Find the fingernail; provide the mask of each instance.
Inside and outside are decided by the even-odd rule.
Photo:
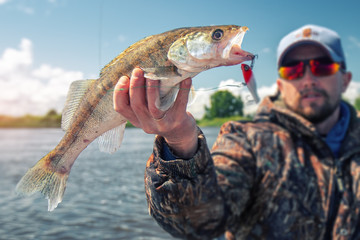
[[[136,77],[141,77],[143,73],[141,69],[139,68],[134,68],[133,72],[132,73],[133,76]]]
[[[119,80],[120,84],[125,85],[127,85],[129,80],[128,81],[128,77],[124,76],[122,76]]]

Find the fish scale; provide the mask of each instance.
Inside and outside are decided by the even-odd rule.
[[[184,79],[195,76],[199,73],[213,67],[233,65],[252,60],[254,55],[241,49],[243,37],[248,28],[234,25],[224,25],[222,26],[192,27],[175,29],[164,33],[147,37],[135,43],[121,53],[101,70],[99,80],[81,80],[73,82],[70,87],[63,113],[62,126],[66,133],[57,146],[48,154],[38,161],[24,176],[17,185],[16,190],[19,194],[30,195],[36,192],[42,192],[48,200],[48,210],[53,211],[62,200],[71,168],[77,157],[94,139],[99,138],[100,151],[115,152],[120,146],[125,126],[127,120],[113,109],[112,99],[114,88],[121,76],[130,76],[133,69],[138,66],[143,70],[147,78],[160,81],[160,102],[159,109],[166,110],[170,107],[177,93],[177,86]],[[216,37],[212,36],[216,31]]]

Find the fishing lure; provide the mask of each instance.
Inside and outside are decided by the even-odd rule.
[[[260,100],[257,91],[256,83],[254,75],[252,71],[253,66],[253,62],[252,60],[251,67],[249,65],[245,64],[241,64],[241,67],[244,79],[247,87],[252,96],[255,103],[258,103]]]

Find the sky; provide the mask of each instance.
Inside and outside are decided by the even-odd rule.
[[[253,69],[257,83],[259,95],[263,97],[274,92],[277,75],[276,68],[276,49],[281,38],[289,32],[306,24],[315,24],[334,29],[341,37],[348,68],[353,73],[353,81],[344,96],[351,101],[360,94],[360,38],[359,17],[360,2],[356,0],[350,1],[321,1],[307,0],[297,1],[279,0],[275,1],[261,0],[245,1],[241,0],[205,1],[184,0],[180,1],[158,0],[149,1],[143,0],[122,1],[116,0],[0,0],[0,114],[18,116],[26,114],[43,115],[50,109],[62,110],[70,83],[75,80],[97,78],[101,68],[129,46],[144,37],[181,27],[232,24],[247,26],[250,30],[246,33],[242,45],[243,49],[258,55]],[[197,97],[189,108],[196,117],[200,117],[212,91],[206,90],[212,88],[244,81],[239,66],[215,68],[201,73],[193,79]],[[246,88],[229,89],[235,94],[248,95]],[[255,107],[249,105],[249,110]]]

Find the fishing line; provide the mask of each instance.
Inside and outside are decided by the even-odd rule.
[[[101,70],[102,64],[102,41],[103,23],[103,9],[104,1],[102,0],[100,1],[99,12],[99,26],[98,39],[99,43],[98,48],[98,56],[99,66]]]
[[[246,84],[242,82],[238,83],[240,84],[228,84],[221,86],[211,88],[201,89],[197,89],[199,90],[192,89],[192,91],[199,92],[208,92],[224,88],[229,87],[238,88],[240,89],[246,86]],[[245,107],[249,107],[255,105],[256,105],[256,103],[254,99],[250,95],[246,95],[245,97],[244,95],[244,105]],[[191,92],[191,88],[181,88],[174,86],[150,86],[153,88],[158,88],[163,87],[172,89],[175,88],[181,90],[190,90]],[[108,91],[120,91],[129,90],[129,88],[120,88],[118,89],[113,89]],[[149,87],[147,86],[139,86],[135,87],[131,87],[134,89],[135,88],[143,88],[145,89]]]
[[[211,88],[201,89],[197,89],[199,90],[192,89],[192,91],[199,92],[208,92],[213,91],[224,88],[228,87],[237,88],[241,89],[242,88],[246,86],[246,84],[242,82],[238,83],[240,84],[228,84],[221,86]],[[244,105],[245,107],[249,107],[257,104],[251,95],[245,95],[244,98]],[[190,90],[191,92],[191,88],[181,88],[174,86],[150,86],[153,88],[161,88],[159,87],[166,88],[171,88],[169,89],[175,88],[181,90]],[[120,91],[129,90],[129,88],[120,88],[118,89],[113,89],[108,91]],[[134,89],[135,88],[143,88],[145,89],[149,87],[147,86],[139,86],[135,87],[131,87]]]
[[[246,84],[242,82],[238,84],[228,84],[216,87],[209,88],[193,89],[193,91],[198,92],[203,92],[212,91],[228,87],[233,87],[241,89],[242,88],[246,86]],[[151,86],[151,88],[167,88],[172,89],[187,90],[191,90],[191,88],[180,88],[176,86],[162,86],[158,85],[160,86]],[[119,89],[114,89],[108,91],[122,91],[131,89],[129,88],[117,88]],[[149,86],[144,86],[146,85],[142,86],[132,87],[132,89],[141,88],[149,88]]]

